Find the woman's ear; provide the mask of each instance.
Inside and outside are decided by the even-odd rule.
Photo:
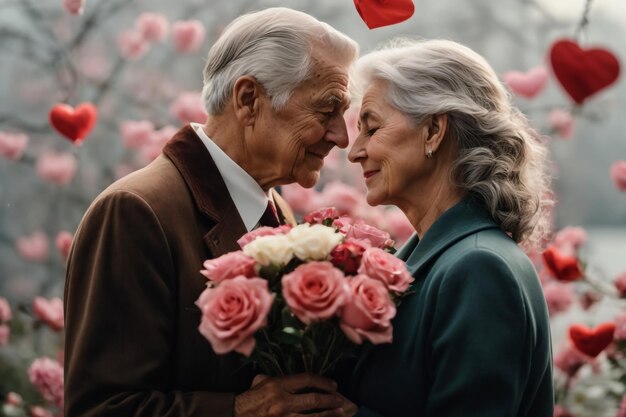
[[[232,100],[232,105],[235,115],[242,125],[243,126],[251,126],[259,116],[260,98],[264,91],[261,86],[255,78],[250,76],[242,76],[237,79],[233,85]]]
[[[426,125],[428,133],[425,142],[426,150],[426,154],[434,154],[440,146],[446,134],[447,129],[447,125],[448,119],[447,114],[436,114],[431,116],[427,121],[427,125]]]

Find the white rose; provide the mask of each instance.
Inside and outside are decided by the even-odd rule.
[[[276,235],[272,236],[265,236],[259,237],[249,243],[243,248],[243,252],[254,259],[258,263],[263,266],[267,266],[271,264],[278,265],[286,265],[293,257],[293,251],[291,247],[291,241],[284,235]]]
[[[318,224],[311,226],[307,224],[301,224],[291,229],[287,236],[290,240],[295,256],[302,260],[325,260],[333,249],[343,240],[343,235],[336,232],[334,228]]]

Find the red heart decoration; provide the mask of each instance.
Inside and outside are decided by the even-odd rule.
[[[62,135],[74,143],[78,145],[82,142],[93,128],[97,119],[97,108],[91,103],[81,103],[75,108],[66,104],[60,103],[53,106],[49,113],[49,120],[51,125]]]
[[[559,251],[554,245],[550,245],[542,254],[545,265],[557,280],[568,282],[577,280],[583,277],[583,272],[580,268],[577,257],[567,255]]]
[[[370,29],[386,26],[402,22],[410,18],[414,12],[414,3],[410,0],[354,0],[355,7],[362,19]]]
[[[613,340],[614,332],[616,327],[614,323],[608,322],[599,325],[593,329],[591,329],[583,325],[578,324],[572,325],[569,329],[570,337],[575,347],[581,352],[591,357],[595,357],[601,353]]]
[[[620,72],[620,64],[616,56],[609,51],[601,48],[582,49],[576,42],[566,39],[555,41],[550,50],[550,60],[555,76],[568,94],[577,104],[581,104],[589,97],[612,84],[617,80]]]

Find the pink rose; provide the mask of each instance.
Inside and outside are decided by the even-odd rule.
[[[614,283],[615,286],[618,292],[620,298],[626,298],[626,271],[620,274],[615,278]]]
[[[281,186],[281,195],[289,205],[295,213],[303,214],[308,212],[319,206],[317,202],[319,198],[319,194],[314,188],[306,189],[296,183]]]
[[[544,89],[548,79],[548,72],[546,68],[540,65],[525,72],[517,71],[509,71],[504,74],[504,81],[515,94],[528,98],[532,98],[539,94]]]
[[[340,315],[341,321],[340,326],[346,336],[354,343],[361,344],[365,338],[374,344],[391,343],[393,338],[391,320],[396,315],[396,307],[385,286],[382,282],[364,275],[357,275],[348,280],[352,294],[349,300],[343,308]]]
[[[174,44],[177,51],[183,53],[193,52],[201,47],[204,41],[206,34],[206,30],[203,24],[197,20],[189,20],[185,21],[177,21],[173,23],[171,28]]]
[[[350,291],[347,281],[343,273],[329,262],[310,262],[299,266],[292,272],[282,277],[282,292],[285,299],[292,312],[305,324],[309,324],[313,321],[320,320],[325,320],[333,316],[337,311],[348,300]]]
[[[63,408],[63,396],[64,380],[63,367],[56,361],[45,357],[34,360],[28,371],[29,380],[39,391],[45,399],[61,409]]]
[[[52,413],[44,408],[40,406],[31,406],[30,409],[30,415],[33,417],[54,417]]]
[[[573,135],[574,119],[570,112],[562,109],[554,109],[549,113],[548,118],[549,123],[551,127],[561,138],[566,139],[570,139]]]
[[[145,41],[143,35],[139,32],[135,30],[127,30],[120,33],[117,39],[117,42],[120,53],[123,58],[131,60],[137,60],[144,56],[150,49],[149,43]]]
[[[144,40],[148,42],[162,42],[167,36],[169,28],[169,23],[166,17],[161,14],[145,12],[139,15],[135,22],[135,26],[138,31],[142,35]]]
[[[5,324],[0,324],[0,347],[1,347],[7,344],[9,339],[10,333],[10,327]]]
[[[123,144],[127,149],[138,149],[149,143],[155,128],[152,122],[145,120],[138,121],[128,120],[121,123],[120,128],[120,132]]]
[[[82,15],[84,10],[85,0],[63,0],[63,5],[65,9],[69,14],[76,15]]]
[[[149,141],[141,146],[140,151],[142,156],[148,161],[152,161],[161,154],[163,146],[171,139],[178,130],[179,129],[171,125],[167,125],[162,128],[158,130],[153,131]]]
[[[414,279],[408,271],[404,262],[392,255],[379,248],[373,248],[366,249],[363,255],[361,265],[358,271],[359,274],[365,274],[384,283],[390,291],[401,293],[405,292]]]
[[[77,162],[75,157],[70,153],[64,153],[48,152],[41,155],[38,159],[36,165],[36,172],[41,178],[49,182],[60,185],[66,185],[70,183],[74,176],[77,168]]]
[[[623,192],[626,191],[626,161],[618,161],[612,165],[610,170],[611,176],[618,190]]]
[[[2,132],[0,132],[0,156],[3,156],[8,159],[13,160],[20,160],[25,152],[28,142],[28,136],[24,134],[13,134]]]
[[[0,297],[0,323],[9,322],[12,318],[12,312],[10,306],[8,302],[4,297]]]
[[[267,317],[275,296],[269,292],[268,282],[260,278],[249,278],[242,276],[223,281],[218,287],[210,287],[203,291],[196,303],[202,312],[202,317],[199,331],[210,343],[216,354],[224,354],[233,351],[239,352],[247,357],[251,355],[256,343],[254,336],[255,332],[266,325]]]
[[[563,284],[555,281],[550,281],[543,288],[545,297],[549,312],[551,316],[558,313],[568,310],[574,302],[575,296],[574,292],[571,286],[567,284]]]
[[[22,405],[23,401],[22,397],[18,394],[14,392],[9,392],[6,397],[6,404],[12,405],[17,407]]]
[[[566,409],[563,407],[559,405],[554,405],[554,410],[553,417],[575,417],[575,415],[571,413]]]
[[[170,114],[185,124],[192,122],[204,124],[207,119],[207,114],[205,110],[204,103],[199,93],[195,92],[183,92],[170,104]]]
[[[313,211],[304,216],[304,222],[311,224],[322,224],[324,220],[329,219],[333,220],[339,218],[339,213],[335,207],[327,207],[325,208],[321,208]]]
[[[556,234],[553,242],[560,251],[571,256],[575,256],[577,251],[585,242],[587,238],[587,233],[584,228],[568,226],[562,229],[558,232]]]
[[[352,275],[356,274],[359,267],[360,267],[362,256],[366,249],[370,246],[368,241],[361,241],[353,239],[348,239],[334,248],[330,254],[331,258],[331,263],[337,267],[343,269],[344,273],[348,275]]]
[[[343,216],[338,218],[333,221],[333,226],[335,226],[342,234],[346,235],[350,230],[355,221],[354,219],[348,216]]]
[[[241,275],[247,277],[253,277],[256,275],[255,268],[256,263],[254,259],[246,255],[241,251],[231,252],[214,259],[207,260],[203,263],[204,269],[199,272],[205,276],[214,283],[219,283],[224,280],[233,278],[236,276]]]
[[[49,326],[53,331],[58,331],[64,328],[64,324],[63,301],[59,298],[54,298],[48,299],[41,297],[36,297],[33,301],[33,311],[36,317]]]
[[[394,243],[389,233],[369,225],[361,221],[356,221],[349,229],[346,234],[346,238],[351,238],[359,240],[368,240],[372,246],[380,248],[392,247]]]
[[[63,259],[63,260],[67,260],[73,239],[73,234],[67,231],[62,231],[58,233],[55,241],[56,247]]]
[[[278,227],[270,227],[266,226],[260,227],[249,232],[243,235],[237,242],[242,249],[249,243],[259,237],[266,236],[283,235],[290,231],[292,226],[288,225],[282,225]]]
[[[47,260],[49,253],[49,240],[47,235],[41,231],[35,231],[31,235],[18,238],[16,242],[16,248],[21,257],[28,261],[35,262],[41,262]]]
[[[385,219],[387,222],[387,228],[398,246],[401,245],[409,239],[415,231],[415,229],[406,216],[400,209],[388,209],[385,214]]]
[[[554,357],[554,366],[559,369],[567,375],[573,377],[583,365],[594,362],[589,357],[579,351],[572,344],[568,343],[557,352]]]

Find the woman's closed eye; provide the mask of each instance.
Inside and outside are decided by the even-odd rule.
[[[370,137],[374,135],[378,129],[378,127],[361,126],[360,128],[359,126],[359,133],[368,137]]]

